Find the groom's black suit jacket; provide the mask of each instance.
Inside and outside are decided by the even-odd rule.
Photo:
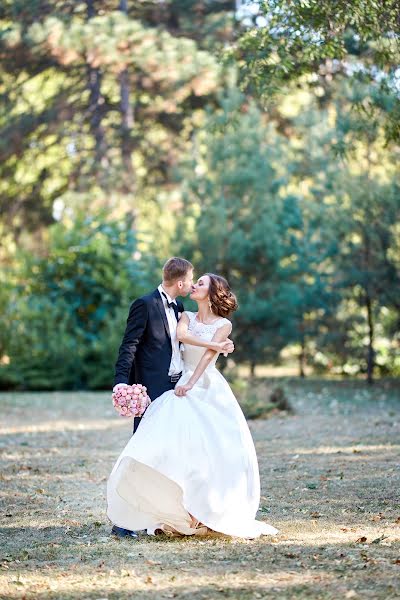
[[[121,343],[115,368],[115,375],[114,386],[118,383],[140,383],[146,386],[149,396],[153,400],[175,386],[170,381],[168,374],[172,353],[172,349],[169,328],[163,301],[157,288],[151,294],[143,296],[132,303],[130,310],[124,335]],[[177,300],[178,312],[183,312],[184,308],[181,302]]]

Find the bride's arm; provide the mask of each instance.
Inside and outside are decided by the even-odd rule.
[[[214,350],[208,349],[204,353],[190,379],[185,385],[175,387],[175,394],[178,396],[184,396],[188,390],[192,389],[196,383],[215,356],[216,352]],[[218,329],[213,337],[212,341],[218,343],[225,342],[231,332],[232,328],[231,323],[227,323]]]
[[[226,337],[222,342],[214,340],[214,337],[211,341],[203,340],[196,336],[191,335],[188,328],[189,324],[189,318],[187,314],[183,313],[177,325],[177,337],[180,342],[195,346],[202,347],[212,350],[219,353],[232,353],[234,350],[233,342]]]

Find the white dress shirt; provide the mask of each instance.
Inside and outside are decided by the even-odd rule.
[[[179,341],[177,338],[177,322],[174,310],[173,308],[168,306],[168,302],[177,304],[175,299],[172,299],[160,283],[158,290],[161,296],[163,303],[166,316],[168,322],[171,340],[172,354],[170,366],[168,374],[169,376],[179,374],[183,368],[183,363],[181,353],[179,346]],[[168,298],[166,299],[163,294]]]

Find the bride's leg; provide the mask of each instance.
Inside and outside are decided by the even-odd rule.
[[[191,513],[188,513],[191,519],[190,528],[194,529],[201,525],[200,521],[194,517]]]
[[[196,530],[194,535],[206,535],[213,532],[213,530],[206,526],[197,519],[192,515],[188,513],[191,518],[191,522],[190,526],[191,528]]]
[[[203,536],[213,532],[214,531],[203,524],[190,513],[188,513],[191,520],[190,525],[190,529],[194,530],[194,533],[191,535],[196,535]],[[174,527],[166,524],[162,524],[159,529],[160,529],[167,535],[173,537],[181,537],[186,535],[176,530]]]
[[[173,537],[181,537],[185,534],[183,534],[175,529],[171,526],[164,524],[162,524],[160,528],[166,535]]]

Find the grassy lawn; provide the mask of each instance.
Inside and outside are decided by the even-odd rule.
[[[250,421],[259,459],[262,487],[262,498],[259,517],[279,528],[279,535],[251,541],[220,537],[171,539],[141,535],[139,540],[113,540],[105,513],[105,484],[113,463],[130,436],[132,423],[115,415],[108,393],[0,393],[1,416],[1,522],[0,598],[149,599],[169,598],[188,599],[327,599],[366,598],[387,600],[398,597],[400,521],[399,489],[400,411],[400,382],[377,383],[370,389],[361,381],[287,380],[283,381],[293,412]]]

